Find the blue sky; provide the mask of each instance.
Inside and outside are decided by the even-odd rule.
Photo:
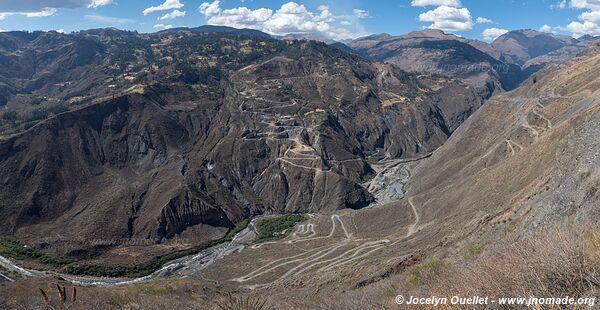
[[[211,24],[252,28],[279,35],[290,33],[317,32],[332,39],[342,40],[375,33],[401,34],[426,28],[437,28],[463,36],[488,41],[508,30],[527,28],[577,36],[585,34],[600,35],[600,0],[376,0],[356,0],[334,1],[298,0],[294,2],[273,0],[68,0],[0,0],[0,30],[63,30],[67,32],[93,28],[108,27],[149,32],[171,27],[193,27],[205,24]]]

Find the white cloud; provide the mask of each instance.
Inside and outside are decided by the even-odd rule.
[[[419,7],[436,6],[436,8],[423,13],[419,15],[419,21],[432,23],[427,28],[442,30],[448,32],[458,32],[472,29],[475,23],[479,24],[492,23],[492,20],[482,17],[478,17],[474,23],[470,12],[468,8],[463,8],[460,0],[412,0],[411,5],[415,7]]]
[[[183,11],[175,10],[162,16],[157,19],[161,20],[170,19],[174,19],[178,17],[183,17],[186,15],[186,11]]]
[[[4,13],[0,13],[0,20],[4,20],[6,17],[14,15],[16,13],[5,12]]]
[[[61,28],[62,29],[58,29],[54,30],[58,33],[63,34],[65,33],[65,30]]]
[[[505,29],[493,28],[487,28],[489,29],[485,29],[482,34],[485,40],[492,41],[499,37],[500,36],[508,32],[510,30]]]
[[[546,32],[548,33],[553,32],[554,27],[550,26],[551,25],[544,24],[543,26],[539,28],[539,31],[542,32]]]
[[[571,0],[570,5],[571,7],[576,8],[583,9],[600,10],[600,0]]]
[[[49,8],[59,9],[62,8],[69,8],[73,9],[75,8],[98,7],[107,5],[112,3],[114,0],[0,0],[0,12],[11,12],[15,13],[36,12],[42,11]]]
[[[160,29],[169,29],[173,28],[173,25],[169,24],[157,24],[153,26],[153,28]]]
[[[459,8],[447,6],[440,6],[435,9],[428,11],[419,15],[419,20],[423,22],[429,22],[433,23],[428,28],[434,29],[438,29],[449,32],[453,32],[469,30],[473,28],[473,23],[470,11],[466,8]]]
[[[33,1],[29,0],[20,0],[18,1],[0,1],[0,20],[2,20],[9,16],[18,15],[29,17],[46,17],[54,15],[59,8],[95,8],[108,5],[114,2],[111,0],[37,0]]]
[[[6,32],[8,31],[0,28],[0,33],[2,32]]]
[[[276,10],[265,8],[250,9],[246,7],[240,7],[225,9],[221,7],[221,1],[215,0],[216,1],[202,3],[198,9],[206,18],[208,24],[215,25],[228,26],[238,28],[248,28],[260,30],[267,33],[275,35],[280,35],[304,33],[318,33],[334,40],[352,39],[362,35],[341,26],[347,26],[338,21],[339,17],[332,14],[328,6],[323,5],[318,7],[316,12],[309,11],[304,5],[293,2],[286,3]]]
[[[207,16],[215,16],[221,13],[220,2],[221,1],[217,0],[215,2],[209,3],[205,2],[200,5],[199,10],[201,13]]]
[[[412,6],[416,7],[437,6],[446,6],[459,8],[462,7],[460,0],[413,0],[411,4]]]
[[[104,24],[108,24],[112,25],[117,24],[128,24],[136,22],[136,20],[124,18],[119,18],[100,15],[84,15],[84,19],[95,22]]]
[[[87,6],[90,8],[95,8],[108,5],[112,3],[112,0],[92,0],[90,4]]]
[[[564,29],[568,31],[575,37],[580,37],[586,35],[591,35],[596,36],[600,35],[600,26],[596,23],[588,21],[582,22],[572,22],[565,27]]]
[[[46,17],[54,15],[57,11],[57,9],[53,8],[47,8],[43,10],[38,12],[32,12],[20,13],[24,16],[29,17]]]
[[[0,20],[4,20],[7,17],[15,15],[19,15],[32,18],[35,17],[46,17],[54,15],[57,11],[57,9],[53,8],[46,8],[40,11],[30,12],[0,12]]]
[[[368,11],[360,9],[354,9],[353,12],[356,17],[361,19],[370,17],[370,13]]]
[[[349,21],[342,21],[339,23],[343,26],[352,26],[352,23]]]
[[[579,21],[574,21],[565,26],[554,26],[544,25],[540,30],[544,30],[547,32],[557,32],[555,31],[569,32],[574,37],[579,37],[585,35],[600,35],[600,0],[562,0],[551,7],[556,8],[567,8],[567,1],[569,7],[576,9],[587,10],[578,16]]]
[[[179,9],[183,7],[184,5],[178,0],[164,0],[166,1],[162,4],[158,6],[152,6],[144,10],[143,9],[143,14],[146,15],[156,12],[174,9]]]
[[[483,17],[479,17],[476,19],[476,23],[478,24],[482,24],[493,23],[493,20]]]
[[[579,17],[582,21],[586,21],[595,23],[599,23],[600,21],[600,10],[596,11],[590,11],[582,13]]]

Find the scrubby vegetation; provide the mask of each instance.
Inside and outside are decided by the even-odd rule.
[[[102,266],[77,262],[73,259],[55,257],[47,254],[39,250],[24,246],[15,239],[11,237],[0,237],[0,254],[17,260],[26,261],[32,261],[52,267],[59,268],[63,271],[70,274],[107,277],[131,277],[129,278],[141,277],[150,274],[161,267],[165,264],[171,261],[185,256],[194,254],[222,243],[231,241],[234,235],[248,226],[250,220],[246,220],[241,222],[228,232],[223,238],[199,245],[186,250],[179,251],[153,257],[150,261],[136,265],[130,266]]]
[[[395,309],[399,307],[394,300],[395,295],[426,297],[435,296],[442,297],[463,296],[486,296],[491,298],[512,297],[567,297],[582,298],[595,297],[600,289],[600,230],[581,229],[587,225],[563,227],[533,234],[527,237],[515,236],[497,243],[493,246],[476,243],[469,245],[460,253],[440,259],[432,258],[412,267],[408,270],[363,288],[339,295],[323,297],[309,306],[322,309],[362,309],[366,306],[375,309]],[[548,306],[539,309],[565,309],[558,306],[554,307]],[[415,306],[414,309],[429,309],[425,306]],[[516,309],[507,305],[506,309]],[[461,309],[460,305],[451,308]],[[463,306],[465,310],[473,307]],[[469,256],[466,260],[465,253]]]
[[[73,287],[67,291],[67,287],[56,284],[56,288],[58,292],[58,299],[52,298],[50,292],[47,293],[44,289],[40,288],[39,289],[42,298],[47,309],[70,309],[76,306],[77,298],[77,288]]]
[[[302,214],[288,214],[286,215],[280,215],[272,216],[261,218],[256,222],[256,230],[258,234],[257,241],[266,241],[279,239],[283,238],[289,234],[292,227],[294,227],[297,223],[302,222],[307,220],[307,216]]]
[[[445,270],[425,288],[433,294],[442,294],[450,296],[458,294],[465,296],[471,295],[497,297],[527,297],[531,296],[542,297],[593,297],[600,287],[600,230],[584,231],[576,227],[562,227],[538,234],[525,239],[513,239],[493,249],[481,253],[477,259],[456,264]]]
[[[99,309],[127,305],[137,308],[149,309],[178,308],[192,308],[200,304],[207,309],[268,309],[275,305],[279,308],[328,309],[400,309],[394,300],[395,295],[427,297],[432,296],[444,297],[461,296],[519,297],[523,296],[552,297],[560,296],[593,297],[600,286],[600,230],[582,231],[575,228],[563,228],[541,233],[525,238],[508,238],[504,244],[494,246],[487,244],[485,248],[469,245],[464,249],[475,248],[480,252],[476,258],[465,260],[461,252],[457,257],[447,257],[442,260],[433,258],[413,266],[405,271],[360,289],[349,290],[344,293],[324,292],[306,300],[282,300],[281,296],[231,295],[227,294],[216,297],[220,292],[205,290],[196,280],[190,281],[185,279],[152,281],[127,287],[78,287],[78,303],[87,309]],[[26,305],[37,306],[44,303],[42,297],[32,300],[29,296],[40,296],[38,280],[16,283],[22,293],[9,296],[0,296],[0,306]],[[415,309],[430,309],[425,306],[414,306]],[[539,309],[565,309],[557,307],[544,307]],[[244,307],[255,304],[256,308]],[[465,305],[465,310],[474,308]],[[461,308],[453,305],[452,309]]]
[[[427,262],[416,266],[411,269],[409,278],[408,279],[408,284],[413,286],[420,285],[424,284],[424,281],[437,277],[443,271],[444,263],[442,260],[436,259]]]
[[[21,244],[14,237],[6,236],[0,236],[0,255],[10,257],[17,260],[32,260],[54,267],[61,267],[74,262],[75,261],[71,259],[51,256],[41,251]]]
[[[267,305],[267,301],[263,299],[246,296],[237,297],[229,293],[219,302],[217,304],[218,308],[222,310],[267,310],[272,308]]]

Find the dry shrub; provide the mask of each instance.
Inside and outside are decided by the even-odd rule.
[[[357,290],[338,295],[324,296],[316,304],[311,304],[309,308],[329,309],[399,309],[404,307],[395,304],[394,298],[397,293],[405,296],[426,297],[436,296],[449,298],[453,296],[468,297],[477,296],[495,298],[529,297],[534,296],[538,298],[595,297],[600,287],[600,230],[595,231],[572,226],[564,226],[533,235],[519,238],[515,237],[494,246],[475,244],[464,250],[470,255],[458,255],[441,260],[431,259],[412,267],[409,271]],[[411,306],[410,309],[427,309],[431,306]],[[558,307],[543,306],[543,309],[563,309]],[[453,305],[438,308],[461,308]],[[465,309],[474,309],[474,306],[464,306]],[[507,309],[519,308],[514,306],[506,306]],[[501,307],[493,304],[492,309]]]
[[[593,297],[600,284],[600,231],[591,232],[573,227],[564,227],[560,229],[552,229],[526,238],[509,240],[507,244],[483,253],[474,260],[455,264],[429,286],[421,287],[420,291],[428,296],[488,296],[492,298],[513,297],[523,297],[527,298],[531,296],[547,298],[566,297]]]
[[[229,293],[216,304],[220,310],[271,310],[272,308],[267,305],[267,300],[260,298],[253,297],[247,296],[236,296],[230,293]]]

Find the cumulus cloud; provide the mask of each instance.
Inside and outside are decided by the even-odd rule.
[[[574,21],[564,26],[554,26],[546,25],[542,26],[544,32],[551,32],[562,31],[571,33],[572,37],[579,37],[585,35],[593,35],[595,36],[600,35],[600,0],[570,0],[568,4],[569,7],[576,9],[587,10],[578,16],[579,21]],[[555,5],[556,8],[567,8],[567,1],[564,0]]]
[[[112,3],[112,0],[92,0],[88,7],[93,8],[104,6]]]
[[[53,8],[47,8],[43,10],[38,12],[30,12],[20,13],[24,16],[29,17],[46,17],[54,15],[56,13],[57,9]]]
[[[500,36],[508,32],[510,30],[505,29],[493,28],[487,28],[489,29],[485,29],[482,34],[485,40],[492,41],[499,37]]]
[[[547,33],[553,32],[553,27],[549,25],[545,24],[543,26],[539,28],[539,31],[542,32],[549,32]]]
[[[159,20],[174,19],[180,17],[184,17],[186,14],[186,12],[184,11],[175,10],[162,16],[158,18]]]
[[[309,33],[318,33],[335,40],[352,39],[360,35],[341,26],[347,26],[338,21],[339,17],[334,15],[330,10],[328,6],[323,5],[318,7],[317,12],[309,11],[304,5],[293,2],[286,3],[276,10],[265,8],[250,9],[246,7],[239,7],[227,9],[222,8],[220,0],[202,3],[198,9],[206,18],[208,24],[215,25],[228,26],[238,28],[250,28],[260,30],[273,35],[279,35]],[[367,12],[361,10],[361,16],[366,17]],[[355,15],[354,18],[362,18],[354,11]]]
[[[428,28],[434,29],[438,29],[449,32],[453,32],[469,30],[473,28],[473,23],[470,11],[466,8],[459,8],[447,6],[441,6],[419,15],[419,20],[423,22],[429,22],[433,23]]]
[[[199,10],[201,13],[207,16],[214,16],[218,15],[221,11],[220,4],[220,0],[219,2],[218,0],[211,3],[205,2],[200,5]]]
[[[146,15],[156,12],[182,8],[184,5],[178,0],[164,0],[166,1],[162,4],[157,6],[152,6],[143,10],[143,14]]]
[[[581,22],[572,22],[563,28],[568,31],[575,37],[580,37],[586,35],[591,35],[596,36],[600,35],[600,27],[597,23],[589,21],[585,21]]]
[[[459,8],[462,7],[460,0],[413,0],[411,4],[412,6],[416,7],[437,6],[444,6],[455,7]]]
[[[571,0],[570,5],[571,7],[576,8],[583,9],[600,10],[600,0]]]
[[[457,32],[469,30],[476,24],[492,23],[492,20],[482,17],[478,17],[474,23],[474,21],[468,8],[463,8],[460,0],[412,0],[411,5],[415,7],[422,7],[435,6],[437,7],[419,15],[419,21],[432,23],[427,28],[434,29],[439,29],[448,32]]]

